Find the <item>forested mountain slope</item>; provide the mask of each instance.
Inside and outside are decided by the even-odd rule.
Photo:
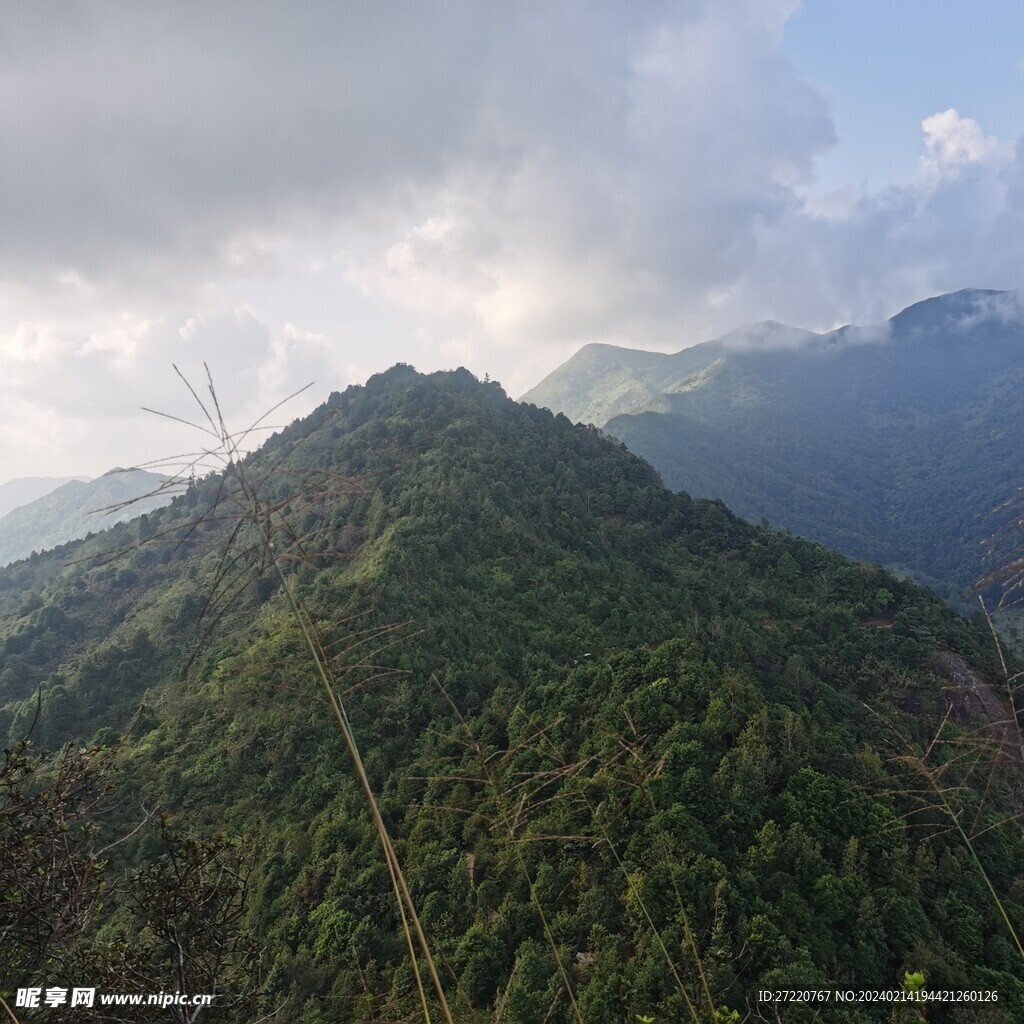
[[[858,558],[867,558],[910,573],[956,603],[984,570],[982,540],[1000,524],[989,514],[1014,494],[1021,481],[1020,439],[1024,434],[1024,322],[1017,293],[969,290],[920,302],[880,326],[843,328],[821,336],[773,324],[758,324],[673,355],[635,352],[597,345],[586,347],[523,398],[603,428],[655,465],[669,487],[724,500],[738,515],[760,522],[761,517]]]
[[[244,925],[261,952],[246,968],[254,991],[205,1019],[251,1021],[269,1012],[298,1023],[421,1020],[390,884],[368,812],[279,582],[256,574],[242,549],[267,562],[252,524],[272,522],[274,550],[329,656],[458,1022],[678,1021],[741,1018],[809,1022],[806,1006],[757,1007],[758,988],[899,989],[906,971],[924,971],[929,988],[967,987],[999,993],[982,1008],[929,1006],[928,1020],[1011,1022],[1024,1015],[1023,963],[977,864],[981,863],[1018,931],[1024,923],[1024,839],[1014,823],[1016,761],[995,762],[975,738],[984,731],[957,672],[999,705],[985,625],[960,619],[921,588],[803,541],[738,521],[722,504],[668,492],[651,467],[596,431],[511,400],[464,371],[423,376],[402,365],[340,395],[275,437],[240,466],[251,496],[242,500],[236,477],[202,479],[166,509],[1,572],[0,732],[15,743],[31,725],[41,692],[37,743],[113,738],[135,720],[118,754],[117,810],[102,823],[105,837],[127,833],[144,807],[196,836],[245,836],[253,853]],[[166,954],[126,888],[114,887],[80,941],[101,965],[110,949]],[[155,861],[161,850],[150,825],[114,849],[111,874]],[[892,1005],[830,1006],[828,1021],[889,1021]],[[972,854],[927,786],[933,776],[974,841]],[[55,958],[0,985],[61,980]],[[107,964],[104,984],[127,986]]]

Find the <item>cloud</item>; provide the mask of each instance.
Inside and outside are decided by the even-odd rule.
[[[772,321],[743,325],[727,334],[720,340],[725,351],[739,351],[793,350],[810,347],[818,341],[820,336],[812,332],[808,332]]]
[[[64,17],[28,6],[7,15],[0,52],[9,102],[0,107],[0,131],[17,158],[0,167],[0,273],[46,281],[59,271],[93,282],[148,287],[162,273],[180,281],[247,268],[270,257],[277,237],[324,227],[360,226],[374,235],[411,216],[410,235],[454,216],[467,260],[487,248],[505,275],[527,246],[550,243],[558,260],[594,243],[625,248],[663,271],[708,273],[707,265],[728,264],[744,246],[750,215],[770,216],[790,185],[810,175],[813,157],[832,140],[825,102],[779,55],[775,45],[792,4],[718,3],[658,4],[628,11],[619,4],[561,5],[542,12],[529,6],[303,4],[299,10],[268,3],[183,4],[171,18],[157,6],[58,5]],[[721,244],[697,260],[657,229],[667,223],[694,236],[724,221],[730,222]],[[435,273],[453,280],[459,270],[441,266]],[[431,263],[437,249],[420,253],[418,264]],[[387,250],[410,242],[398,235]]]
[[[21,321],[9,332],[0,335],[0,357],[8,368],[29,364],[37,364],[53,361],[61,352],[63,347],[50,328],[44,324]]]
[[[956,327],[963,332],[972,331],[983,324],[1003,328],[1010,326],[1020,328],[1024,323],[1024,293],[1017,291],[1005,291],[980,294],[972,296],[969,310],[958,319]]]
[[[748,263],[761,226],[777,223],[798,200],[795,189],[813,180],[813,159],[835,140],[825,100],[778,52],[777,42],[789,5],[726,3],[677,6],[657,19],[617,38],[559,39],[555,29],[546,49],[527,55],[526,65],[558,68],[546,106],[515,100],[492,108],[494,93],[482,100],[482,123],[493,135],[490,144],[464,154],[441,188],[421,195],[422,218],[351,274],[362,286],[433,317],[450,318],[453,334],[477,331],[499,346],[570,346],[591,340],[630,341],[672,336],[680,309],[727,285]],[[553,52],[560,47],[600,58],[561,67]],[[490,159],[495,152],[509,153],[509,159]]]
[[[921,158],[922,175],[925,180],[937,180],[969,165],[982,163],[1009,154],[1009,149],[999,143],[995,137],[985,135],[980,125],[974,119],[961,117],[954,108],[924,118],[921,124],[927,155]]]
[[[178,409],[172,360],[194,377],[208,361],[232,406],[244,410],[316,378],[326,392],[402,358],[429,368],[463,361],[523,392],[582,343],[594,340],[668,350],[724,333],[740,323],[772,319],[818,330],[880,320],[920,297],[967,286],[1021,287],[1024,165],[1020,149],[956,110],[922,111],[921,161],[915,179],[869,192],[854,184],[821,195],[814,165],[836,142],[829,101],[781,52],[779,39],[798,4],[784,0],[688,0],[682,3],[337,4],[321,0],[290,6],[265,0],[175,4],[12,5],[0,12],[0,129],[10,158],[0,161],[0,398],[26,422],[35,414],[54,472],[98,472],[71,457],[83,422],[103,419],[110,448],[127,440],[136,404]],[[55,442],[71,461],[58,467],[52,459]]]
[[[168,315],[157,320],[140,319],[125,311],[105,319],[88,332],[73,322],[21,322],[11,334],[0,335],[0,356],[6,371],[0,383],[0,435],[27,468],[37,464],[78,465],[94,475],[117,463],[140,463],[211,444],[209,439],[144,410],[142,406],[191,421],[202,421],[202,414],[171,364],[176,365],[202,398],[207,399],[206,365],[231,428],[242,429],[287,395],[318,379],[340,389],[367,374],[363,369],[344,363],[328,339],[290,323],[277,333],[245,307],[215,310],[193,318]],[[315,401],[308,398],[285,409],[271,421],[278,425],[310,409]],[[322,388],[316,402],[327,395]]]

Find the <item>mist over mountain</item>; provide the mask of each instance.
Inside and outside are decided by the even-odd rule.
[[[720,503],[666,491],[653,468],[598,431],[509,398],[464,370],[425,376],[401,365],[337,395],[226,472],[195,481],[172,505],[0,572],[0,736],[15,744],[32,726],[38,745],[97,740],[116,752],[116,810],[98,823],[97,847],[118,838],[101,907],[74,942],[89,955],[75,983],[123,984],[123,950],[171,978],[173,951],[159,936],[187,931],[133,894],[132,871],[173,874],[154,829],[174,827],[212,843],[243,842],[250,864],[243,916],[231,919],[258,951],[240,973],[258,982],[228,995],[217,1019],[246,1024],[271,1012],[298,1024],[422,1019],[402,931],[373,823],[328,706],[319,697],[286,587],[301,605],[334,678],[459,1021],[565,1024],[610,1024],[639,1019],[678,1020],[756,1005],[759,987],[899,988],[907,971],[926,970],[929,985],[998,991],[990,1021],[1008,1024],[1024,1014],[1024,971],[973,855],[931,802],[922,803],[916,765],[941,772],[959,821],[974,821],[974,849],[1013,920],[1020,920],[1024,843],[1014,823],[1016,760],[960,757],[973,730],[1007,719],[986,624],[961,619],[929,593],[868,563],[853,564],[817,544],[742,522]],[[44,975],[57,985],[67,946],[21,961],[17,982]],[[829,1017],[845,1024],[889,1020],[892,1006],[860,1004]],[[208,904],[219,891],[212,876],[201,891]],[[183,942],[203,943],[194,923]]]
[[[756,324],[674,354],[636,352],[608,346],[588,346],[525,395],[523,399],[599,426],[652,462],[670,488],[722,499],[737,513],[756,522],[763,518],[853,556],[873,560],[912,574],[956,602],[984,569],[982,541],[996,526],[989,513],[1014,493],[1021,480],[1019,440],[1024,434],[1024,322],[1018,293],[967,290],[919,302],[882,324],[816,334],[772,323]]]
[[[73,478],[42,491],[41,495],[12,509],[0,518],[0,566],[81,538],[91,532],[97,532],[166,504],[171,500],[174,491],[160,491],[167,478],[147,471],[117,469],[91,481]],[[30,493],[33,487],[18,488],[17,494]]]

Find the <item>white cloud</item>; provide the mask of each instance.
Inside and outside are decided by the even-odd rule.
[[[220,258],[225,265],[233,271],[246,271],[264,267],[273,255],[275,247],[272,239],[255,232],[247,232],[231,237],[220,246]]]
[[[0,357],[6,365],[52,363],[65,348],[51,326],[44,323],[20,321],[12,331],[0,334]]]
[[[495,285],[486,278],[485,263],[489,247],[484,218],[471,219],[465,211],[457,211],[458,201],[443,202],[447,209],[433,213],[367,262],[350,266],[346,273],[347,279],[366,293],[377,294],[394,303],[433,314],[442,314],[467,310]]]
[[[933,183],[968,166],[1011,156],[1011,147],[1003,145],[993,136],[986,136],[977,121],[961,116],[953,107],[925,118],[921,123],[927,155],[921,157],[922,178]]]
[[[330,339],[288,324],[276,334],[247,307],[210,309],[200,316],[150,319],[125,311],[98,320],[91,332],[72,322],[20,322],[12,333],[0,335],[0,358],[6,370],[0,382],[0,437],[9,440],[3,451],[20,459],[21,470],[8,471],[10,475],[28,475],[39,465],[77,465],[86,473],[97,474],[116,464],[140,463],[196,447],[201,437],[141,410],[144,406],[192,421],[201,413],[171,365],[175,363],[201,396],[206,396],[206,363],[231,426],[244,427],[277,401],[318,377],[324,384],[315,397],[281,413],[284,422],[308,410],[334,387],[350,382],[350,367],[341,365]]]
[[[304,329],[292,323],[286,323],[270,344],[268,359],[259,367],[256,398],[263,408],[268,408],[291,392],[318,381],[334,390],[340,390],[356,379],[351,376],[351,368],[342,358],[341,352],[326,335]]]
[[[140,345],[145,343],[145,337],[154,325],[152,321],[135,316],[127,312],[123,312],[117,316],[114,322],[90,333],[88,340],[78,351],[77,355],[87,355],[94,352],[109,354],[110,366],[116,370],[124,370],[134,362],[138,354]]]

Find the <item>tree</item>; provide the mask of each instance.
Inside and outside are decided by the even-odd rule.
[[[65,748],[55,754],[34,752],[27,738],[5,753],[0,775],[0,1011],[11,1002],[14,989],[35,984],[74,984],[154,993],[165,991],[218,996],[212,1006],[167,1006],[172,1020],[192,1024],[202,1011],[215,1020],[235,1019],[234,1008],[256,987],[251,966],[257,951],[243,929],[248,889],[248,862],[240,843],[220,833],[209,839],[173,834],[166,818],[161,818],[162,857],[118,880],[110,880],[105,853],[118,842],[100,846],[99,818],[109,806],[113,790],[113,760],[117,747]],[[102,901],[134,909],[136,929],[130,942],[99,940],[90,927]],[[76,1008],[83,1022],[91,1018],[91,1010]],[[127,837],[136,834],[149,820],[148,815]],[[33,1016],[45,1020],[46,1009]]]
[[[161,821],[162,857],[134,874],[129,892],[141,934],[151,937],[143,965],[133,967],[132,973],[152,991],[175,991],[190,995],[207,994],[216,996],[213,1006],[169,1006],[170,1018],[180,1024],[193,1024],[201,1014],[219,1020],[234,1019],[233,1009],[257,989],[253,966],[257,956],[256,945],[244,930],[251,860],[241,842],[220,832],[209,839],[173,833],[165,816]]]
[[[104,889],[104,853],[96,847],[98,829],[93,816],[110,791],[110,751],[102,748],[81,749],[69,746],[55,754],[33,753],[29,739],[6,751],[0,773],[0,902],[4,906],[0,926],[0,997],[7,999],[13,987],[24,982],[45,965],[59,969],[83,933]]]

